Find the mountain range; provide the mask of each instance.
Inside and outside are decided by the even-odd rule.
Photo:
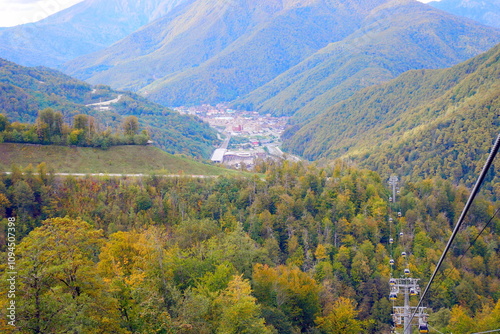
[[[412,70],[387,83],[367,88],[355,94],[350,98],[335,105],[305,124],[299,124],[284,133],[284,146],[288,151],[313,160],[323,159],[328,161],[337,158],[347,158],[360,165],[387,175],[393,173],[410,176],[415,179],[436,176],[452,179],[456,183],[464,183],[471,185],[479,173],[500,126],[500,44],[487,52],[448,69],[426,70]],[[493,170],[489,176],[489,180],[498,178]]]
[[[471,21],[436,10],[417,1],[394,1],[378,7],[367,16],[360,29],[341,41],[330,44],[266,84],[235,102],[235,106],[265,113],[293,115],[296,123],[322,112],[332,105],[349,97],[360,89],[394,78],[400,74],[411,69],[444,68],[468,59],[481,52],[487,50],[500,40],[499,30],[486,28]]]
[[[359,2],[340,0],[222,0],[209,2],[202,0],[153,0],[133,2],[126,0],[87,0],[39,22],[0,31],[0,56],[19,63],[56,66],[68,74],[94,84],[105,84],[117,89],[127,89],[136,91],[154,101],[168,106],[191,105],[235,100],[233,106],[244,109],[255,109],[264,113],[295,115],[296,123],[320,113],[326,108],[367,86],[389,80],[410,69],[449,67],[487,50],[500,41],[500,30],[482,25],[466,18],[458,17],[413,0],[374,0]]]
[[[86,0],[35,23],[26,24],[0,30],[0,57],[4,58],[25,66],[41,66],[56,67],[76,57],[91,53],[109,46],[140,28],[142,26],[168,13],[187,0]]]
[[[236,100],[234,106],[241,109],[256,110],[264,113],[296,115],[297,121],[311,117],[362,88],[391,79],[409,69],[440,68],[451,66],[487,50],[500,41],[500,31],[461,17],[455,16],[416,1],[408,0],[377,0],[358,3],[346,1],[304,0],[295,1],[287,0],[264,1],[230,0],[215,2],[196,0],[178,8],[113,45],[96,53],[72,60],[63,66],[65,72],[95,84],[103,83],[122,89],[138,90],[141,94],[161,104],[172,106],[202,104]]]
[[[215,138],[214,133],[195,119],[182,117],[145,99],[171,106],[232,101],[232,107],[291,117],[292,128],[285,133],[285,149],[310,159],[333,158],[356,152],[373,141],[370,130],[383,121],[386,110],[377,110],[377,104],[364,104],[351,99],[386,86],[374,86],[392,80],[415,80],[410,86],[421,87],[417,81],[452,70],[436,70],[450,67],[488,50],[500,41],[500,30],[443,11],[413,0],[373,0],[361,2],[342,0],[231,0],[210,1],[193,0],[118,1],[88,0],[35,24],[38,33],[52,40],[63,50],[65,43],[80,47],[75,41],[77,36],[81,39],[81,57],[69,49],[65,56],[40,47],[40,55],[49,55],[65,72],[99,86],[93,86],[58,73],[55,79],[40,79],[38,71],[56,73],[45,68],[33,68],[24,70],[36,76],[29,88],[10,83],[8,76],[4,76],[4,93],[9,90],[18,96],[25,96],[7,107],[14,110],[29,105],[27,113],[33,118],[41,107],[54,104],[59,88],[63,87],[64,102],[56,105],[68,113],[74,102],[83,107],[98,95],[106,99],[113,99],[120,95],[128,97],[126,101],[115,106],[117,115],[138,114],[157,133],[163,149],[206,157]],[[389,99],[394,97],[397,106],[415,102],[413,90],[399,92],[409,96],[377,93],[388,109],[393,108]],[[352,134],[362,122],[356,118],[371,120],[373,124],[364,125],[363,139]],[[440,87],[418,102],[425,103],[446,93]],[[22,45],[16,52],[25,53],[25,61],[39,57],[27,47],[23,52]],[[11,36],[15,29],[29,29],[28,25],[0,31],[0,36]],[[462,80],[444,78],[442,88]],[[116,88],[137,91],[140,95],[114,90],[102,83]],[[57,82],[62,81],[62,86],[48,88],[46,82]],[[355,142],[341,139],[345,130]],[[405,119],[414,117],[405,114],[402,108],[397,110]],[[67,39],[56,39],[66,29]],[[25,45],[36,46],[36,34],[32,34],[33,42]],[[98,51],[88,54],[91,43]],[[174,117],[177,121],[166,121],[165,116]],[[360,107],[351,107],[349,103],[354,103]],[[187,135],[189,143],[182,143]],[[415,73],[425,73],[421,78]]]
[[[122,88],[138,90],[156,101],[166,105],[196,104],[209,102],[228,101],[265,83],[314,52],[331,42],[342,40],[359,26],[364,16],[385,0],[373,0],[359,3],[342,1],[304,0],[297,1],[287,0],[229,0],[208,2],[197,0],[183,8],[152,23],[114,45],[92,55],[75,59],[64,66],[65,72],[93,83],[99,82]]]
[[[500,0],[441,0],[439,1],[433,1],[428,3],[429,5],[456,15],[464,16],[487,25],[500,28]]]

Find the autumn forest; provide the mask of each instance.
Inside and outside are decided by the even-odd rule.
[[[406,260],[413,277],[428,280],[469,194],[468,189],[438,178],[402,183],[396,202],[389,202],[390,192],[387,181],[373,171],[355,169],[340,161],[327,169],[304,164],[261,162],[257,167],[259,173],[247,178],[227,177],[197,179],[189,177],[170,178],[154,176],[137,179],[99,177],[57,177],[44,164],[22,170],[17,168],[0,179],[0,215],[17,217],[18,328],[22,333],[390,333],[392,304],[389,298],[388,278],[402,276]],[[428,322],[439,330],[462,333],[489,328],[500,321],[500,259],[498,255],[500,222],[496,217],[475,242],[480,230],[494,214],[494,205],[483,195],[474,204],[444,266],[425,303],[432,310]],[[10,333],[4,316],[0,324],[2,332]],[[7,280],[2,278],[2,291],[8,291]],[[396,262],[392,271],[389,261],[393,256]],[[398,255],[403,251],[409,254],[406,259]]]

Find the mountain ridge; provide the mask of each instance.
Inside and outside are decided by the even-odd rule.
[[[319,158],[325,160],[346,157],[365,167],[385,173],[397,173],[418,178],[433,175],[450,178],[456,183],[465,182],[470,184],[481,167],[480,161],[492,146],[487,138],[495,138],[500,124],[499,114],[500,102],[498,94],[500,87],[500,44],[487,52],[451,68],[431,70],[412,70],[386,83],[365,89],[355,94],[349,99],[338,103],[325,113],[315,117],[309,124],[289,129],[285,134],[285,148],[291,152],[315,160]]]
[[[198,29],[183,40],[184,45],[191,45],[190,54],[185,54],[169,42],[155,49],[162,51],[167,49],[177,54],[152,54],[139,57],[137,65],[134,59],[123,63],[116,61],[112,65],[108,60],[113,61],[113,54],[120,55],[122,50],[129,49],[126,44],[131,41],[127,38],[114,46],[97,54],[92,55],[89,65],[85,65],[85,59],[78,59],[66,64],[65,71],[82,78],[88,79],[92,82],[103,82],[113,85],[120,81],[119,72],[133,72],[138,68],[147,68],[146,72],[138,72],[133,75],[148,85],[155,81],[156,77],[165,78],[170,88],[157,84],[141,88],[157,101],[163,99],[154,95],[169,92],[178,96],[182,90],[170,83],[183,74],[179,71],[186,70],[188,80],[180,83],[184,89],[192,87],[197,84],[196,78],[203,78],[198,85],[209,88],[197,95],[205,96],[209,93],[223,96],[225,101],[261,84],[331,41],[339,40],[350,33],[361,19],[364,12],[385,0],[372,1],[363,5],[347,3],[341,1],[331,2],[322,0],[308,1],[289,1],[277,0],[272,2],[262,1],[255,3],[244,0],[231,0],[225,2],[225,6],[217,12],[212,12],[212,24],[219,30],[225,27],[234,28],[235,34],[232,39],[223,41],[215,45],[219,52],[215,53],[210,40],[203,39],[199,34],[207,34],[206,28]],[[204,1],[195,1],[176,18],[165,17],[136,33],[136,37],[154,35],[148,32],[163,24],[163,30],[172,31],[172,22],[193,17],[190,13],[207,10]],[[98,68],[103,63],[106,69],[89,78],[85,68]],[[182,67],[172,68],[171,63],[186,62]],[[340,13],[344,14],[350,19],[339,22]],[[241,88],[234,84],[225,84],[233,81],[244,86]],[[224,78],[212,78],[218,73]],[[132,84],[134,89],[138,89],[141,85]],[[200,23],[189,21],[198,27]],[[165,105],[172,105],[167,101],[163,101]],[[225,34],[217,33],[214,36],[220,36]],[[252,69],[257,73],[248,73]],[[244,79],[237,81],[242,75]],[[93,59],[99,62],[92,63]],[[148,63],[151,58],[155,59]]]
[[[391,79],[410,69],[447,67],[470,58],[481,51],[485,51],[500,40],[500,30],[491,29],[491,36],[483,34],[481,46],[474,50],[466,50],[472,46],[455,30],[470,31],[466,36],[481,35],[476,25],[467,25],[465,19],[457,18],[422,4],[410,1],[403,5],[392,2],[378,8],[376,12],[367,18],[362,28],[342,41],[327,46],[297,65],[251,93],[233,102],[233,107],[254,109],[262,113],[293,115],[296,123],[311,118],[330,106],[347,98],[360,89]],[[433,48],[422,46],[421,40],[434,39]],[[413,12],[414,20],[408,24],[403,19]],[[396,18],[390,11],[403,11],[405,15]],[[415,30],[407,29],[410,24]],[[388,22],[388,18],[392,18],[392,23]],[[476,47],[481,44],[476,40]]]
[[[467,17],[483,24],[498,28],[500,28],[500,2],[497,0],[466,0],[468,1],[460,0],[442,0],[438,1],[430,1],[428,4],[434,7],[456,15]]]
[[[30,23],[0,30],[0,57],[5,58],[25,66],[40,66],[57,67],[69,60],[79,56],[93,52],[111,45],[146,24],[170,12],[182,4],[192,0],[153,0],[143,1],[121,0],[86,0],[34,23]]]

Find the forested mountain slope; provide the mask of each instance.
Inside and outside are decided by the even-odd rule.
[[[435,175],[452,179],[455,183],[465,182],[469,184],[475,179],[493,142],[497,135],[500,123],[499,115],[500,101],[500,44],[490,51],[449,69],[435,70],[416,70],[410,71],[387,83],[363,90],[347,100],[337,104],[302,128],[298,126],[285,133],[285,146],[290,152],[301,155],[309,159],[349,157],[361,165],[385,172],[393,172],[419,178]],[[497,173],[491,173],[490,180],[498,181]]]
[[[17,282],[16,297],[16,329],[6,325],[8,298],[0,298],[0,330],[4,333],[40,328],[49,333],[70,332],[76,327],[83,333],[188,333],[290,334],[295,333],[389,333],[392,326],[389,277],[402,277],[405,268],[425,286],[469,194],[468,190],[437,178],[402,184],[397,203],[390,203],[386,179],[374,172],[338,166],[321,170],[304,164],[285,163],[281,165],[259,165],[260,176],[246,178],[226,177],[200,179],[149,177],[138,179],[86,177],[82,178],[61,178],[50,174],[42,165],[31,171],[13,170],[12,175],[0,175],[0,217],[15,218]],[[500,259],[498,250],[500,226],[498,218],[475,240],[480,229],[494,213],[495,205],[480,196],[473,204],[464,225],[426,299],[429,325],[442,332],[465,333],[493,330],[500,321]],[[7,271],[1,271],[0,288],[8,290]],[[11,227],[6,219],[0,219],[1,228]],[[402,305],[404,296],[400,293],[395,304]],[[2,241],[0,251],[6,253],[8,249]],[[395,260],[394,269],[389,266],[390,258]],[[414,304],[420,296],[411,296]]]
[[[143,125],[149,132],[156,145],[170,153],[182,153],[192,156],[208,158],[217,139],[214,131],[199,119],[189,116],[181,115],[171,110],[149,101],[131,92],[115,91],[105,86],[92,86],[84,82],[77,80],[57,71],[42,67],[33,68],[20,66],[14,63],[0,59],[0,113],[4,113],[11,121],[34,122],[40,110],[50,108],[61,111],[67,120],[76,114],[81,113],[89,114],[97,118],[103,124],[113,127],[117,127],[124,116],[134,115],[139,117]],[[86,105],[108,101],[118,99],[115,103],[99,108]]]
[[[93,83],[103,83],[122,88],[140,89],[151,98],[166,105],[194,104],[204,102],[227,101],[252,90],[265,83],[329,43],[340,40],[356,30],[369,11],[387,0],[373,0],[360,3],[343,1],[307,0],[292,1],[288,0],[238,0],[212,1],[196,0],[191,4],[154,22],[109,48],[97,53],[71,61],[65,67],[66,72]]]
[[[230,0],[219,2],[196,0],[154,22],[107,49],[69,62],[64,67],[65,72],[93,83],[103,83],[116,87],[137,90],[155,101],[169,106],[229,101],[250,93],[274,79],[270,86],[265,86],[241,102],[241,106],[249,106],[267,112],[291,114],[317,98],[304,114],[315,114],[333,102],[344,98],[363,87],[393,78],[408,69],[448,67],[485,51],[500,41],[500,32],[467,19],[456,17],[414,0],[397,1],[375,0],[367,2],[312,0],[291,1],[287,0],[264,1]],[[277,76],[292,68],[283,78]]]
[[[142,26],[166,14],[181,4],[191,0],[86,0],[37,22],[0,30],[0,57],[27,66],[42,66],[56,67],[73,58],[102,49],[125,37]],[[48,3],[47,6],[54,6],[54,3]]]
[[[345,99],[361,89],[393,78],[410,69],[445,68],[466,60],[482,52],[486,51],[500,41],[500,30],[485,27],[468,20],[440,11],[416,1],[392,1],[373,10],[358,30],[343,40],[327,46],[270,82],[234,103],[235,107],[267,113],[292,115],[295,123],[308,119],[329,109],[332,105]]]

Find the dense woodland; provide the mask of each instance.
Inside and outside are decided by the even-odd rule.
[[[387,174],[394,172],[411,180],[422,179],[437,176],[451,180],[455,184],[472,186],[498,133],[500,105],[500,44],[489,51],[452,68],[437,70],[417,70],[407,72],[386,84],[370,87],[335,105],[309,123],[297,125],[287,130],[284,135],[284,149],[311,160],[322,158],[327,162],[332,159],[342,157],[351,159],[361,167]],[[497,173],[499,164],[489,174],[490,188],[498,188],[500,184]]]
[[[0,216],[16,218],[18,284],[17,295],[17,323],[22,333],[298,333],[390,333],[392,302],[388,300],[390,276],[400,277],[407,265],[414,278],[420,278],[422,287],[426,284],[469,194],[469,190],[438,178],[402,184],[396,203],[390,202],[386,178],[368,170],[359,170],[340,163],[329,169],[285,162],[258,164],[259,174],[249,178],[223,177],[202,179],[150,177],[139,179],[113,178],[57,178],[43,165],[22,171],[18,168],[0,178]],[[476,200],[454,245],[424,304],[433,310],[428,322],[433,328],[457,334],[500,328],[500,219],[494,218],[483,234],[468,248],[494,213],[495,206],[482,195]],[[6,299],[1,297],[0,331],[11,332],[5,321]],[[388,262],[392,256],[397,262],[392,272]],[[2,278],[2,294],[6,289],[6,280]],[[403,250],[408,253],[406,260],[399,255]],[[395,237],[395,244],[389,244],[389,237]],[[2,228],[9,224],[4,218]]]

